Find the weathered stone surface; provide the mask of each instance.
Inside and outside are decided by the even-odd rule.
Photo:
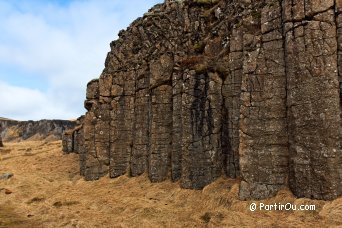
[[[110,142],[109,133],[108,129],[109,129],[110,120],[108,106],[101,100],[99,100],[100,88],[98,80],[92,80],[87,86],[87,92],[88,98],[85,103],[85,107],[86,107],[88,111],[85,116],[83,122],[83,132],[84,138],[83,151],[80,151],[80,173],[83,174],[86,180],[95,180],[100,178],[108,173]],[[105,91],[103,85],[101,92]]]
[[[134,118],[135,120],[133,126],[133,145],[130,162],[130,176],[137,176],[143,174],[148,169],[149,155],[149,148],[150,128],[149,130],[150,122],[150,107],[149,82],[149,74],[148,67],[144,65],[140,70],[136,70],[137,78],[135,90],[135,95]]]
[[[76,152],[77,153],[81,153],[84,144],[83,127],[84,116],[80,116],[75,122],[76,127],[72,129],[65,130],[62,136],[62,148],[63,152],[68,153]]]
[[[133,138],[134,108],[135,96],[134,98],[135,90],[135,71],[134,70],[127,72],[120,72],[115,75],[113,79],[119,85],[123,88],[123,92],[119,95],[114,98],[111,102],[111,107],[110,116],[111,120],[109,125],[111,130],[110,133],[110,163],[109,171],[110,177],[117,177],[124,174],[129,173],[130,167],[130,163],[131,155],[133,147]]]
[[[75,147],[74,149],[74,131],[72,130],[67,130],[69,131],[65,131],[62,136],[62,148],[63,152],[67,153],[71,153],[72,152],[77,151]]]
[[[286,82],[284,52],[282,37],[281,8],[279,1],[271,1],[272,5],[267,5],[261,9],[261,25],[258,25],[258,19],[254,24],[262,29],[246,31],[243,37],[243,53],[244,51],[242,82],[241,89],[241,104],[240,111],[241,115],[240,126],[240,160],[241,174],[246,183],[240,186],[240,197],[244,198],[241,193],[247,191],[246,186],[251,190],[250,195],[254,198],[259,198],[264,195],[256,192],[268,189],[264,196],[274,195],[280,187],[286,184],[288,156],[286,110]]]
[[[287,98],[288,116],[289,150],[289,185],[296,196],[323,199],[333,199],[341,194],[341,129],[340,106],[337,53],[338,49],[336,36],[337,26],[335,22],[336,16],[333,7],[335,1],[325,1],[325,4],[319,5],[314,0],[308,1],[311,8],[297,9],[285,4],[285,9],[298,11],[300,15],[297,19],[305,20],[305,18],[310,18],[304,24],[293,19],[290,14],[285,16],[288,21],[284,25],[286,38],[287,88],[288,94]]]
[[[296,196],[320,199],[331,199],[341,196],[341,95],[342,81],[341,44],[342,22],[340,1],[297,0],[245,1],[196,1],[192,0],[176,1],[167,0],[164,4],[158,4],[142,17],[133,22],[128,29],[119,33],[119,39],[111,43],[111,50],[107,56],[104,70],[99,79],[91,81],[88,85],[85,106],[87,110],[82,127],[74,132],[73,148],[80,151],[81,174],[88,180],[98,179],[109,172],[110,178],[126,174],[136,176],[147,173],[151,181],[156,182],[171,178],[185,188],[200,189],[222,175],[242,179],[239,195],[241,199],[261,199],[275,195],[282,187],[289,186]],[[66,147],[69,139],[64,139]]]

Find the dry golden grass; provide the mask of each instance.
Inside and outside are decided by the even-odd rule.
[[[78,156],[74,154],[64,156],[61,151],[61,142],[32,142],[26,142],[6,144],[0,151],[2,158],[0,162],[0,173],[11,172],[15,175],[10,180],[0,180],[0,227],[128,227],[226,227],[230,226],[261,227],[277,226],[292,227],[335,227],[342,226],[342,198],[330,202],[305,199],[295,199],[287,189],[282,191],[275,197],[267,200],[259,201],[268,204],[280,203],[309,204],[316,205],[316,211],[259,211],[251,212],[248,207],[253,201],[240,201],[237,196],[238,190],[238,181],[221,178],[201,191],[180,189],[178,183],[166,182],[155,184],[150,183],[145,175],[135,178],[129,178],[125,176],[114,179],[106,177],[94,182],[85,182],[78,174]],[[10,190],[12,194],[4,194]]]

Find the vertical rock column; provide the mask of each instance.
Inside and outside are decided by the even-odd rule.
[[[85,175],[85,171],[84,160],[83,161],[85,152],[84,143],[84,134],[83,121],[85,120],[82,120],[82,126],[78,131],[78,135],[77,140],[79,157],[80,167],[80,175],[83,176]]]
[[[338,76],[339,85],[340,111],[340,116],[341,120],[340,124],[342,125],[342,1],[340,0],[336,0],[335,3],[335,18],[337,29],[337,42],[338,50],[337,54],[338,54],[337,58]],[[337,173],[340,173],[336,175],[337,177],[337,191],[336,189],[337,194],[336,194],[339,198],[342,194],[342,166],[338,164],[342,164],[342,158],[341,151],[339,152],[340,156],[338,159],[338,153],[336,160],[337,160]],[[340,133],[340,139],[339,141],[341,142],[342,133]]]
[[[72,130],[67,130],[63,132],[62,137],[62,149],[64,153],[68,154],[73,152],[74,150],[74,131]]]
[[[88,111],[85,116],[84,121],[83,127],[84,135],[84,151],[80,151],[80,166],[81,174],[84,174],[86,180],[94,180],[98,179],[103,176],[108,172],[108,167],[105,163],[108,158],[109,157],[103,156],[103,152],[99,146],[99,136],[104,131],[98,127],[103,125],[101,120],[99,120],[101,109],[99,102],[99,80],[93,80],[88,83],[87,88],[87,99],[85,102],[85,107]]]
[[[74,143],[74,152],[79,154],[83,149],[84,142],[83,130],[83,126],[84,116],[82,116],[78,118],[76,122],[76,127],[73,129],[74,133],[73,139]]]
[[[318,1],[313,0],[303,1],[295,1],[285,0],[284,5],[284,13],[286,41],[287,91],[288,112],[290,153],[290,168],[289,185],[295,196],[329,200],[335,198],[341,194],[341,126],[339,96],[337,56],[336,25],[334,0]]]
[[[110,126],[111,98],[112,78],[113,78],[111,74],[106,73],[102,73],[99,79],[99,96],[98,107],[94,112],[96,120],[95,127],[95,149],[97,154],[97,158],[101,168],[102,175],[107,174],[109,167],[110,145],[110,132],[111,130]]]
[[[157,182],[165,180],[169,177],[170,166],[171,162],[172,126],[172,87],[169,85],[163,85],[153,89],[151,94],[152,98],[151,108],[151,126],[150,145],[149,168],[149,177],[152,182]]]
[[[167,55],[162,55],[159,60],[153,61],[150,65],[151,76],[150,80],[151,92],[151,111],[150,134],[150,145],[149,168],[149,177],[151,181],[162,181],[168,178],[171,164],[172,136],[172,92],[171,79],[173,67],[173,60],[171,56]]]
[[[242,78],[243,50],[242,29],[234,29],[230,38],[230,52],[228,57],[229,65],[229,72],[225,79],[222,89],[222,94],[224,98],[224,104],[222,112],[223,117],[222,122],[222,133],[221,131],[222,139],[222,153],[224,154],[226,175],[235,179],[239,174],[239,130],[240,108],[241,82]]]
[[[132,136],[133,132],[134,116],[135,87],[135,70],[131,70],[126,72],[122,71],[115,74],[113,78],[113,84],[112,95],[113,99],[111,103],[112,108],[111,115],[111,129],[110,140],[111,144],[110,153],[110,177],[117,177],[122,175],[126,173],[130,170],[130,162],[133,144]]]
[[[221,111],[222,99],[221,92],[222,82],[217,74],[197,73],[194,71],[185,71],[183,77],[184,84],[182,98],[182,123],[183,127],[182,154],[182,173],[181,186],[185,188],[200,189],[213,181],[221,175],[222,165],[222,157],[220,140],[221,118]]]
[[[73,136],[73,141],[74,145],[73,152],[78,153],[79,153],[79,129],[78,127],[74,129]]]
[[[181,164],[182,158],[182,151],[183,131],[182,108],[182,90],[183,86],[182,73],[178,71],[173,73],[172,78],[172,85],[173,89],[172,94],[173,99],[172,100],[173,103],[172,108],[173,108],[172,113],[172,143],[171,166],[171,172],[172,180],[175,181],[179,180],[181,178],[182,168]]]
[[[280,188],[286,184],[288,172],[288,159],[286,111],[286,91],[285,87],[286,83],[284,53],[282,33],[281,7],[278,1],[271,1],[262,9],[260,19],[258,14],[247,18],[249,30],[249,32],[244,34],[243,42],[244,46],[244,55],[241,102],[240,143],[240,162],[242,178],[239,195],[241,199],[260,199],[269,197],[275,195]]]
[[[338,54],[337,58],[338,68],[338,78],[339,82],[340,98],[341,118],[342,116],[342,1],[336,1],[335,10],[336,14],[335,16],[336,20],[337,32],[337,36]]]
[[[145,66],[138,70],[137,71],[137,77],[136,86],[134,114],[135,123],[134,121],[133,142],[133,147],[131,159],[130,172],[132,176],[137,176],[143,174],[148,168],[149,144],[149,131],[150,109],[150,103],[149,84],[150,72],[148,71],[148,67]]]

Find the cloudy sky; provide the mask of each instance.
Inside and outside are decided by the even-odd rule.
[[[89,80],[99,77],[103,69],[106,55],[109,50],[109,43],[117,38],[119,30],[124,29],[136,18],[142,15],[155,4],[164,2],[161,0],[66,0],[0,0],[0,117],[22,120],[55,119],[73,119],[84,113],[83,102],[85,98],[86,85]]]

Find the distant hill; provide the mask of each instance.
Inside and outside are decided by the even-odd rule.
[[[12,119],[0,117],[0,121],[4,120],[7,121],[17,121]]]
[[[13,120],[8,118],[0,117],[0,132],[3,142],[10,141],[35,140],[49,140],[51,141],[56,140],[60,140],[63,132],[68,129],[76,127],[76,122],[67,120],[47,120],[31,121],[33,120],[25,121],[21,121]]]

